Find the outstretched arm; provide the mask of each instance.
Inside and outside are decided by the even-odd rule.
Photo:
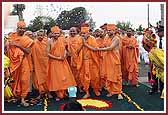
[[[84,41],[84,46],[85,46],[91,50],[96,51],[97,51],[97,48],[95,48],[91,46],[85,42]]]
[[[89,49],[95,51],[97,51],[97,48],[95,48],[86,43],[85,39],[83,37],[83,40],[84,44],[83,42],[84,46],[85,46]]]
[[[119,45],[119,39],[115,38],[114,37],[112,43],[109,47],[101,48],[97,49],[103,51],[109,50],[113,50],[112,49]]]

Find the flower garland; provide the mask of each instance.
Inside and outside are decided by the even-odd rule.
[[[47,101],[48,99],[47,94],[45,94],[44,99],[44,111],[47,111],[48,105]]]
[[[112,107],[112,103],[109,101],[98,99],[89,98],[85,99],[77,99],[77,101],[81,104],[83,108],[93,108],[97,110],[104,110]],[[66,103],[65,103],[61,105],[60,108],[62,111],[64,107],[64,106]]]
[[[128,100],[128,102],[133,104],[138,110],[143,111],[145,110],[141,108],[136,102],[132,101],[132,100],[127,94],[122,92],[122,96],[123,94]]]
[[[153,33],[149,33],[149,30],[146,30],[144,35],[143,38],[142,43],[144,48],[147,52],[151,52],[150,51],[153,47],[157,47],[157,42],[156,35]]]
[[[98,110],[104,110],[108,108],[111,108],[112,107],[112,103],[109,101],[98,99],[89,98],[87,99],[78,99],[77,101],[82,104],[83,107],[86,108],[94,108]]]

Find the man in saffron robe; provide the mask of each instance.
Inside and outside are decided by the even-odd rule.
[[[78,58],[79,58],[77,50],[80,48],[83,43],[81,42],[83,42],[81,36],[77,35],[77,29],[75,27],[71,27],[69,33],[70,31],[69,35],[70,34],[67,41],[68,41],[68,52],[70,53],[71,57],[70,65],[71,67],[72,72],[75,78],[75,80],[80,91],[81,91],[81,83],[79,77],[79,69],[77,67],[78,62]]]
[[[48,41],[47,45],[47,49],[49,60],[48,75],[47,82],[49,90],[50,91],[55,91],[57,95],[56,101],[57,101],[65,97],[65,92],[68,88],[68,87],[72,86],[76,86],[76,83],[73,75],[69,65],[66,59],[66,52],[67,52],[65,48],[65,39],[62,35],[61,37],[61,31],[59,27],[57,26],[55,26],[51,28],[52,35],[52,39]]]
[[[80,64],[79,69],[80,67],[80,78],[83,88],[83,89],[86,93],[83,97],[83,98],[87,98],[90,97],[89,88],[90,84],[93,89],[93,90],[96,95],[96,96],[100,96],[100,91],[99,93],[100,87],[100,79],[98,71],[99,65],[97,53],[95,52],[97,47],[96,39],[92,36],[90,36],[89,31],[89,27],[88,27],[84,26],[86,27],[81,27],[81,35],[83,39],[84,43],[82,48],[81,46],[81,50],[78,50],[83,54],[79,56],[81,57],[79,58],[81,63],[78,64]]]
[[[15,81],[13,84],[12,88],[14,96],[19,98],[20,96],[21,98],[21,105],[25,106],[29,106],[29,105],[25,100],[25,99],[27,95],[29,90],[30,74],[30,67],[28,62],[28,58],[30,51],[30,49],[33,43],[33,40],[28,37],[23,35],[24,34],[26,25],[24,21],[19,21],[17,24],[17,32],[13,33],[12,32],[9,36],[9,47],[7,52],[8,56],[9,57],[11,61],[10,68],[12,75],[12,76]]]
[[[124,81],[125,79],[128,84],[128,81],[131,81],[132,83],[132,85],[137,86],[138,86],[138,60],[139,52],[137,40],[131,35],[132,31],[133,30],[129,29],[127,31],[127,36],[122,39],[122,50],[123,54],[122,52],[123,66],[123,70],[125,71],[122,71]]]
[[[99,68],[98,72],[99,70],[100,82],[100,89],[101,91],[103,87],[104,89],[105,84],[105,80],[103,70],[104,69],[103,66],[103,51],[97,51],[98,55],[99,64]],[[103,42],[104,44],[104,39],[106,34],[104,34],[103,30],[96,30],[95,33],[96,33],[95,36],[98,47],[99,48],[103,48],[104,46]]]
[[[34,40],[34,44],[32,48],[32,57],[34,69],[33,80],[33,85],[35,89],[39,90],[39,93],[42,94],[47,93],[48,90],[46,80],[47,82],[48,66],[48,60],[47,49],[46,51],[47,47],[47,43],[46,38],[44,34],[44,30],[39,30],[37,33],[37,39]]]
[[[104,45],[104,48],[99,48],[99,50],[102,50],[106,52],[103,52],[103,63],[104,73],[103,71],[106,80],[105,87],[108,92],[107,97],[109,97],[113,95],[113,94],[117,94],[118,95],[118,99],[123,99],[122,94],[121,96],[122,90],[122,81],[121,64],[120,59],[119,44],[119,40],[120,38],[114,34],[114,31],[116,27],[114,24],[108,24],[107,27],[108,32],[107,30],[108,35],[105,37],[103,45]]]
[[[34,39],[33,32],[31,31],[27,31],[23,34],[25,35],[32,39],[33,41]]]
[[[121,71],[125,71],[124,70],[123,64],[124,66],[123,61],[124,60],[122,55],[124,54],[121,54],[125,52],[122,51],[122,41],[123,37],[122,32],[121,30],[115,29],[115,33],[114,31],[116,37],[117,36],[119,39],[119,49],[120,55],[121,67]]]
[[[30,68],[30,88],[29,92],[32,92],[32,82],[33,68],[32,57],[32,53],[30,52],[28,56],[28,61]],[[31,31],[27,31],[23,34],[26,36],[27,36],[33,40],[34,40],[33,32]]]

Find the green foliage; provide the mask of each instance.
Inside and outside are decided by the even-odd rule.
[[[129,21],[127,22],[122,22],[118,21],[116,25],[117,27],[118,28],[119,28],[126,31],[127,29],[132,27],[132,25]]]
[[[142,25],[140,25],[136,30],[137,32],[141,33],[145,30],[142,28]]]
[[[90,26],[90,29],[93,30],[94,30],[95,26],[96,27],[95,23],[96,25],[96,22],[94,22],[92,17],[90,15],[89,20],[89,22],[88,22]]]
[[[31,20],[30,25],[29,23],[28,30],[29,30],[34,32],[40,30],[40,29],[44,29],[48,30],[50,28],[55,25],[55,20],[53,18],[44,16],[37,16],[39,17],[35,17],[35,19]]]
[[[94,24],[93,20],[88,14],[85,8],[83,7],[77,7],[69,11],[62,11],[61,13],[56,20],[56,25],[58,25],[61,29],[66,30],[67,30],[74,26],[75,27],[79,27],[81,24],[86,22],[87,20],[94,28],[95,22]]]
[[[66,30],[70,29],[72,27],[80,27],[81,24],[87,22],[88,22],[92,30],[93,29],[95,28],[95,22],[94,22],[92,17],[88,14],[85,8],[81,7],[77,7],[69,11],[62,11],[59,15],[55,21],[54,19],[50,17],[42,16],[35,17],[35,19],[31,20],[30,25],[29,23],[28,30],[29,30],[34,32],[40,29],[44,29],[48,30],[50,28],[55,25],[58,25],[61,29]]]
[[[13,6],[14,8],[12,12],[11,11],[10,15],[18,15],[19,16],[19,20],[23,20],[23,13],[22,13],[25,9],[25,4],[14,4]]]

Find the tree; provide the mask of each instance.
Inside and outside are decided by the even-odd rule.
[[[13,6],[14,8],[12,12],[11,11],[11,15],[18,15],[20,21],[23,20],[24,20],[23,17],[23,12],[25,9],[25,4],[14,4]]]
[[[126,31],[127,29],[132,27],[132,24],[129,22],[122,22],[118,21],[116,25],[117,27],[118,28],[119,28]]]
[[[35,19],[31,20],[29,25],[28,26],[28,30],[33,31],[34,32],[39,30],[42,29],[48,30],[50,28],[55,25],[55,20],[53,18],[44,16],[37,16],[39,17],[35,17]]]
[[[87,14],[88,18],[88,21],[87,21],[89,25],[91,30],[95,30],[93,29],[97,26],[95,24],[97,23],[95,22],[94,22],[92,17],[90,13],[88,16]]]
[[[66,30],[68,30],[72,27],[79,27],[80,25],[88,20],[89,20],[88,14],[85,8],[83,7],[77,7],[69,11],[62,11],[61,14],[60,13],[56,20],[56,25],[58,25],[61,29]]]
[[[145,30],[144,29],[143,30],[142,25],[140,25],[136,30],[137,32],[141,32]]]

